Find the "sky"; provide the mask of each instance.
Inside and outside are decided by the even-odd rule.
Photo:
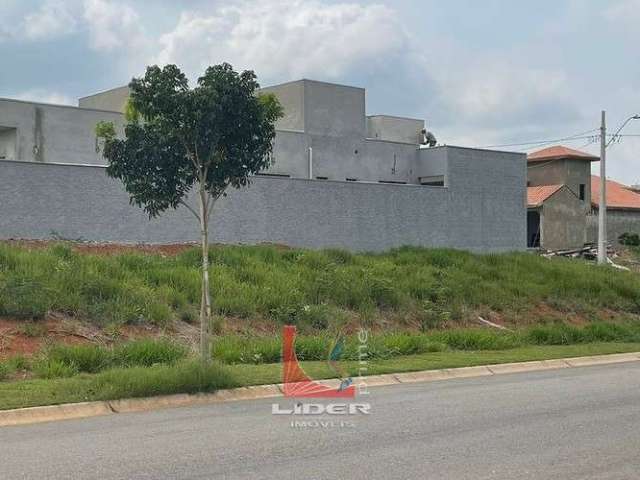
[[[251,0],[156,0],[0,0],[0,97],[77,105],[77,98],[128,83],[132,77],[143,75],[146,65],[176,63],[194,82],[208,65],[229,61],[237,69],[254,69],[262,86],[306,77],[367,88],[367,113],[424,118],[440,143],[476,147],[517,144],[498,148],[514,151],[529,151],[557,143],[599,154],[596,136],[602,110],[606,110],[609,132],[613,132],[627,117],[640,112],[640,0],[538,0],[534,2],[500,0]],[[640,120],[629,122],[622,137],[608,148],[608,177],[627,183],[640,183]],[[580,137],[558,142],[542,143],[569,137]]]

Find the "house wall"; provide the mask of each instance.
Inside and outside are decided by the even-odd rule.
[[[555,185],[566,184],[578,197],[580,192],[580,184],[585,185],[585,200],[583,206],[585,213],[590,209],[591,201],[591,162],[582,160],[570,159],[556,160],[533,162],[528,164],[527,180],[530,186],[549,185]]]
[[[79,99],[79,107],[83,108],[103,110],[124,113],[126,103],[130,94],[129,86],[122,86],[92,95],[85,97]]]
[[[406,118],[382,115],[367,116],[367,137],[380,140],[385,140],[406,143],[415,145],[422,143],[422,131],[424,128],[424,120]]]
[[[45,162],[62,162],[86,164],[105,164],[104,160],[96,150],[95,126],[100,121],[112,121],[121,132],[124,118],[120,113],[84,109],[68,106],[61,106],[20,101],[0,99],[0,127],[16,128],[16,143],[15,160]]]
[[[448,150],[447,175],[453,180],[449,188],[402,185],[323,181],[254,176],[250,188],[232,191],[214,207],[211,242],[254,244],[268,242],[313,248],[338,247],[356,251],[379,251],[404,245],[459,248],[483,252],[525,249],[525,160],[523,155],[476,151],[444,146]],[[149,220],[142,210],[129,204],[127,195],[120,183],[107,177],[104,167],[26,162],[0,161],[0,174],[4,188],[0,189],[0,238],[50,238],[53,233],[66,238],[121,242],[181,242],[198,240],[198,230],[195,220],[185,208],[168,212],[157,219]]]
[[[640,211],[634,210],[627,210],[607,209],[607,239],[614,245],[618,243],[618,238],[623,233],[635,233],[640,234]],[[587,215],[586,221],[587,227],[587,241],[596,243],[598,236],[598,215],[596,209],[595,213]]]
[[[586,241],[586,220],[582,201],[566,188],[562,188],[543,203],[541,217],[541,247],[548,250],[552,250],[583,247]]]

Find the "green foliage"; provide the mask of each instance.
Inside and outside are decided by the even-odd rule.
[[[42,337],[47,333],[47,329],[45,325],[40,323],[32,322],[27,322],[20,325],[18,329],[21,334],[27,337],[35,338],[36,337]]]
[[[274,95],[256,95],[259,85],[253,72],[236,73],[228,63],[209,67],[194,88],[190,88],[186,76],[174,65],[148,67],[144,77],[133,79],[129,85],[131,93],[127,105],[127,124],[125,128],[125,139],[118,139],[109,132],[105,137],[104,156],[109,162],[107,174],[122,181],[132,203],[143,208],[153,218],[169,208],[176,208],[197,182],[214,199],[222,195],[228,186],[239,188],[248,185],[250,175],[264,169],[269,165],[275,131],[275,122],[283,113]]]
[[[636,233],[631,233],[625,232],[619,236],[619,241],[622,245],[633,246],[640,246],[640,236]]]
[[[115,139],[116,135],[115,127],[112,122],[104,121],[99,121],[96,125],[95,130],[96,136],[101,139],[103,139],[107,141]]]
[[[66,378],[74,376],[78,374],[79,370],[73,365],[66,364],[61,361],[52,359],[51,360],[47,359],[36,362],[33,369],[34,372],[37,377],[46,379],[61,378]]]
[[[171,365],[187,357],[188,351],[186,347],[168,340],[158,340],[144,339],[120,344],[113,348],[97,345],[55,345],[46,350],[38,361],[34,370],[37,375],[47,378],[69,376],[79,373],[96,373],[113,367],[134,367],[141,366],[146,367],[160,364]]]
[[[129,367],[134,366],[151,366],[157,364],[173,364],[182,359],[187,357],[188,351],[186,347],[170,340],[147,340],[149,339],[130,342],[117,346],[113,351],[113,359],[112,364],[116,365]]]
[[[363,322],[396,316],[418,319],[424,332],[465,321],[465,312],[472,314],[479,309],[500,312],[507,322],[517,323],[520,314],[540,305],[552,306],[561,316],[576,313],[592,318],[603,308],[619,314],[640,314],[640,277],[635,273],[602,268],[574,259],[544,259],[531,254],[477,255],[449,250],[402,248],[379,254],[346,254],[338,250],[317,251],[260,246],[217,246],[210,248],[213,308],[217,315],[255,319],[269,318],[281,323],[294,323],[304,330],[322,330],[341,323],[346,314]],[[75,253],[68,244],[57,244],[47,249],[30,251],[0,243],[0,315],[30,319],[42,318],[51,311],[90,320],[101,325],[150,322],[163,326],[175,318],[196,323],[200,299],[200,251],[195,247],[174,257],[134,254],[99,256]]]
[[[10,375],[11,371],[11,370],[8,364],[4,362],[0,362],[0,381],[4,380]]]
[[[52,364],[65,366],[73,369],[79,372],[94,373],[104,369],[111,364],[112,358],[111,352],[107,349],[103,347],[92,345],[58,345],[49,349],[46,355],[47,362]]]
[[[159,365],[151,367],[139,367],[109,370],[95,376],[92,381],[96,399],[106,400],[111,399],[144,397],[158,395],[166,395],[180,393],[188,393],[211,392],[222,389],[238,386],[228,371],[217,363],[207,365],[194,361],[186,361],[173,366]]]

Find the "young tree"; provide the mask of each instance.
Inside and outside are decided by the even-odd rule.
[[[208,362],[210,358],[209,330],[212,305],[210,290],[208,249],[209,241],[209,222],[214,203],[223,195],[228,187],[240,188],[249,184],[251,175],[269,166],[275,132],[275,122],[283,113],[275,96],[258,94],[259,85],[253,71],[235,72],[230,64],[210,66],[194,88],[190,88],[186,76],[174,65],[148,67],[144,77],[133,79],[129,85],[130,96],[126,111],[125,139],[117,138],[113,125],[100,123],[95,131],[104,142],[103,155],[108,161],[107,175],[121,180],[130,196],[130,203],[143,208],[153,218],[170,208],[184,207],[199,221],[202,249],[202,291],[200,316],[201,328],[201,354],[204,362]],[[197,208],[189,201],[193,195],[196,199]]]

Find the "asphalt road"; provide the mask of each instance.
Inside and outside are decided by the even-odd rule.
[[[370,388],[370,395],[358,399],[371,403],[371,415],[343,419],[347,426],[291,428],[291,418],[271,415],[272,401],[257,401],[102,417],[28,426],[0,428],[0,478],[5,479],[264,479],[561,479],[640,479],[640,363],[633,363],[386,387]],[[278,399],[283,409],[292,403]]]

